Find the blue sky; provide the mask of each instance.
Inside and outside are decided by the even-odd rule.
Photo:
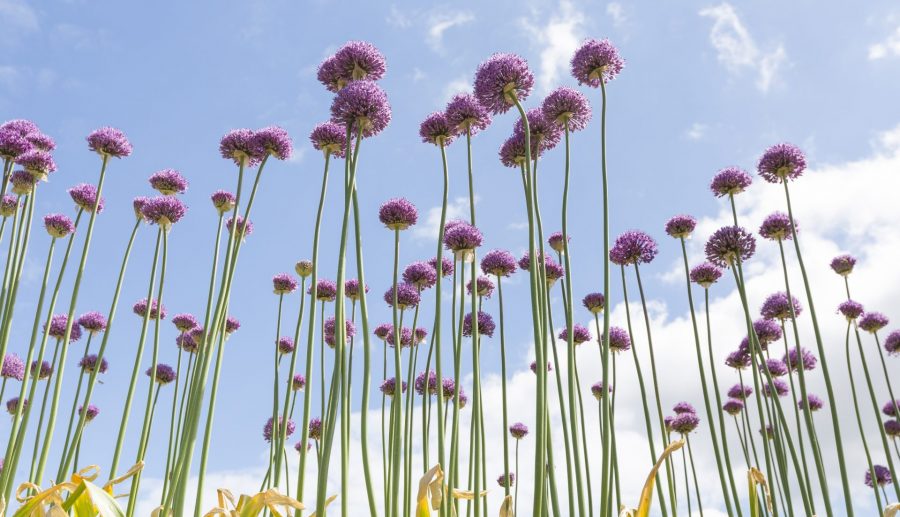
[[[647,270],[663,326],[677,323],[686,307],[677,266],[677,249],[661,230],[665,219],[683,211],[705,218],[701,228],[713,229],[723,207],[705,188],[714,171],[731,164],[751,169],[764,147],[786,139],[804,147],[815,170],[854,171],[853,164],[878,162],[882,169],[858,169],[885,185],[897,166],[889,158],[898,143],[896,93],[900,78],[900,11],[892,2],[871,2],[850,9],[838,2],[671,3],[605,2],[496,2],[426,5],[420,2],[162,2],[142,3],[0,0],[0,118],[30,118],[57,141],[59,170],[41,190],[38,213],[73,210],[64,189],[79,182],[95,182],[99,161],[85,149],[84,136],[103,124],[125,129],[136,149],[132,157],[113,163],[105,192],[108,207],[98,221],[79,312],[107,309],[131,220],[130,198],[151,193],[145,179],[158,168],[177,168],[190,180],[188,216],[173,230],[165,302],[170,312],[202,312],[216,217],[207,196],[218,188],[233,189],[235,168],[217,155],[217,141],[229,128],[282,125],[295,137],[295,158],[268,166],[254,219],[255,231],[243,250],[232,310],[245,326],[229,342],[213,445],[228,452],[211,456],[211,471],[234,472],[257,470],[266,449],[260,436],[271,379],[270,355],[276,299],[270,292],[270,277],[308,256],[323,159],[307,142],[310,129],[327,118],[331,95],[314,79],[317,64],[349,38],[376,43],[388,59],[388,72],[382,83],[394,106],[391,126],[363,146],[359,181],[368,279],[374,296],[370,318],[375,324],[389,316],[379,297],[389,285],[391,235],[376,222],[377,206],[389,197],[406,196],[420,208],[420,227],[406,233],[401,250],[403,264],[432,256],[435,244],[426,220],[440,199],[439,155],[434,147],[419,143],[417,125],[429,112],[441,109],[453,93],[468,90],[476,65],[496,50],[526,56],[537,79],[528,106],[534,106],[555,85],[575,85],[566,66],[573,50],[584,37],[610,37],[627,61],[625,71],[609,86],[609,137],[613,234],[639,227],[658,238],[663,253]],[[128,310],[146,289],[153,235],[144,227],[136,245],[111,343],[109,370],[95,400],[104,412],[92,426],[82,457],[106,466],[118,423],[120,389],[127,382],[140,320]],[[495,153],[515,122],[511,114],[499,117],[474,142],[478,218],[489,248],[506,248],[518,255],[526,247],[525,216],[516,173],[501,166]],[[599,123],[597,119],[573,138],[572,248],[577,295],[600,288]],[[821,209],[807,227],[838,249],[851,249],[873,235],[869,225],[897,218],[882,211],[847,225]],[[11,346],[14,352],[24,348],[48,237],[34,238]],[[541,189],[546,234],[558,229],[563,154],[556,150],[544,160]],[[332,183],[320,258],[326,275],[332,275],[340,213]],[[463,144],[450,147],[452,200],[459,215],[466,214]],[[507,332],[516,372],[527,368],[531,332],[514,317]],[[823,188],[802,201],[813,210],[847,195],[840,187]],[[526,315],[526,284],[511,280],[508,313]],[[175,361],[175,330],[167,323],[162,339],[163,361]],[[500,371],[496,353],[485,358],[487,375]],[[596,377],[597,366],[586,359],[581,379]],[[161,446],[165,438],[160,423],[150,445]],[[865,211],[888,194],[877,189]],[[149,465],[148,476],[159,476],[162,465]],[[600,94],[586,90],[596,110]],[[299,299],[289,301],[291,320]]]

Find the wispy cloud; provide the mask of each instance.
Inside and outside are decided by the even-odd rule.
[[[897,27],[894,32],[887,36],[883,41],[870,45],[868,49],[868,60],[878,60],[890,57],[900,57],[900,27]]]
[[[710,32],[710,41],[717,53],[718,60],[734,75],[740,75],[747,71],[755,70],[757,74],[756,86],[764,94],[771,89],[780,71],[787,62],[787,54],[781,43],[767,54],[762,52],[732,5],[724,2],[720,5],[703,9],[699,12],[700,16],[710,18],[714,22]]]
[[[410,27],[413,23],[410,15],[406,12],[400,9],[395,5],[391,5],[389,13],[386,18],[386,22],[393,27],[404,28]]]
[[[697,141],[703,139],[706,135],[708,130],[708,126],[706,124],[695,122],[685,131],[684,135],[688,140]]]
[[[618,28],[624,26],[628,20],[625,9],[621,3],[615,2],[610,2],[606,8],[606,13],[612,21],[614,26]]]
[[[444,100],[448,101],[455,95],[461,93],[467,93],[471,91],[471,86],[469,76],[462,75],[453,79],[446,84],[443,94]]]
[[[25,34],[38,31],[40,27],[37,14],[31,6],[23,0],[0,0],[0,18],[3,22],[3,29],[0,33],[0,44],[12,44],[19,40],[20,37]]]
[[[583,36],[583,29],[587,15],[577,9],[571,0],[561,0],[554,10],[555,14],[547,18],[546,13],[541,11],[536,11],[529,17],[520,19],[521,25],[529,32],[533,39],[540,47],[540,72],[538,80],[540,89],[546,92],[555,86],[560,76],[567,68],[571,57]]]
[[[435,206],[428,209],[427,215],[424,222],[416,225],[412,231],[412,235],[416,240],[432,242],[436,240],[438,236],[440,224],[441,206]],[[469,211],[469,206],[468,197],[458,197],[451,200],[448,204],[447,209],[446,220],[449,221],[455,219],[468,219]],[[477,206],[479,199],[476,194],[475,201]]]
[[[474,15],[467,11],[453,11],[449,12],[433,12],[429,15],[427,36],[426,41],[429,47],[436,52],[443,52],[443,41],[444,33],[452,28],[470,23],[475,19]]]

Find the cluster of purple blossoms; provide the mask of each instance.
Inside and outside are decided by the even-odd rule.
[[[783,334],[782,330],[779,324],[772,320],[766,319],[760,319],[753,322],[753,329],[761,347],[765,350],[769,344],[779,340]]]
[[[160,363],[155,366],[155,382],[160,385],[165,385],[173,382],[176,378],[176,373],[173,367],[166,364]],[[147,369],[145,373],[148,377],[153,376],[154,372],[154,367],[151,367]]]
[[[390,306],[394,306],[396,295],[396,307],[401,310],[415,307],[419,304],[420,298],[419,289],[413,285],[404,283],[396,284],[396,291],[394,285],[386,291],[383,297],[384,301]]]
[[[189,353],[193,353],[197,351],[198,347],[198,340],[195,336],[193,331],[190,333],[182,333],[177,336],[175,340],[177,347],[182,350]]]
[[[367,137],[376,135],[385,129],[391,120],[391,108],[386,93],[374,82],[370,80],[359,80],[351,83],[338,92],[331,105],[331,121],[345,128],[350,128],[352,134]]]
[[[733,196],[742,192],[748,188],[752,182],[751,176],[745,171],[737,167],[730,167],[719,170],[714,176],[710,184],[710,191],[717,197]]]
[[[20,381],[24,379],[25,367],[24,362],[17,354],[8,354],[3,357],[2,367],[0,367],[0,376],[4,379],[14,379]]]
[[[441,383],[441,396],[443,400],[450,400],[454,398],[456,393],[456,385],[454,379],[449,377],[445,377]]]
[[[446,114],[442,112],[434,112],[427,116],[420,126],[419,135],[424,143],[429,143],[440,146],[450,145],[453,141],[456,129],[454,125],[450,122]]]
[[[524,134],[520,133],[515,133],[502,143],[498,152],[501,163],[508,168],[523,167],[529,157],[534,155],[534,152],[529,153],[525,146],[526,144]]]
[[[82,329],[87,331],[92,334],[96,334],[105,331],[108,324],[107,319],[104,315],[96,311],[91,311],[81,315],[76,321],[77,323]]]
[[[258,147],[265,156],[273,156],[280,160],[286,160],[290,159],[293,153],[293,145],[292,140],[286,130],[277,126],[268,126],[256,131],[254,135],[254,139]]]
[[[658,252],[658,248],[656,243],[649,235],[644,232],[636,230],[631,230],[624,233],[616,238],[615,242],[609,252],[609,258],[613,263],[621,266],[634,264],[649,263],[654,259]]]
[[[94,212],[96,207],[96,213],[101,213],[104,208],[104,200],[101,196],[98,200],[97,188],[94,185],[83,183],[70,188],[68,192],[72,200],[80,210],[84,210],[88,212]]]
[[[402,278],[404,283],[415,286],[417,289],[422,290],[433,287],[437,281],[437,273],[434,267],[427,262],[420,261],[409,264],[403,271]]]
[[[19,397],[14,397],[9,399],[6,403],[6,407],[9,414],[15,415],[20,401]],[[23,410],[28,407],[29,401],[27,398],[22,401],[22,408]]]
[[[482,106],[494,114],[506,113],[515,103],[526,100],[534,84],[534,78],[525,60],[517,55],[504,53],[496,53],[478,66],[475,76],[474,85],[474,95]]]
[[[393,325],[389,323],[381,323],[374,329],[373,334],[377,337],[383,341],[387,340],[390,335],[393,334]]]
[[[36,376],[39,380],[43,380],[48,379],[52,375],[54,370],[52,366],[49,361],[45,360],[39,362],[35,359],[31,364],[30,370],[29,371],[32,376]]]
[[[88,354],[90,355],[83,356],[78,365],[82,370],[83,373],[91,373],[95,371],[101,374],[105,373],[108,369],[108,362],[105,358],[99,359],[99,365],[98,362],[98,356],[95,354]]]
[[[530,133],[530,142],[532,146],[531,153],[532,158],[542,155],[544,152],[552,149],[558,145],[562,135],[562,128],[552,120],[547,118],[541,108],[533,108],[527,111],[526,116]],[[514,134],[524,135],[525,129],[524,123],[520,117],[514,125]]]
[[[253,166],[260,162],[263,156],[261,151],[256,142],[253,131],[245,128],[234,129],[225,134],[220,141],[220,153],[223,158],[232,160],[238,165]]]
[[[848,321],[856,320],[864,311],[864,307],[859,303],[852,300],[847,300],[838,305],[838,312],[847,318]]]
[[[310,420],[308,426],[308,437],[313,440],[317,441],[321,439],[321,434],[323,427],[323,421],[317,417]]]
[[[279,416],[277,421],[278,423],[278,431],[283,432],[285,438],[290,437],[295,432],[296,426],[292,419],[288,419],[285,424],[283,417]],[[263,428],[263,436],[266,442],[271,442],[273,434],[274,420],[270,416]]]
[[[132,205],[135,216],[139,222],[145,221],[142,211],[144,206],[150,198],[143,196],[138,196],[133,198]]]
[[[512,488],[515,484],[516,478],[515,473],[510,473],[506,474],[502,474],[497,478],[497,482],[500,487],[505,488]]]
[[[445,257],[440,257],[441,277],[449,277],[453,275],[455,267],[454,261],[450,259]],[[428,262],[437,272],[438,266],[438,261],[437,257],[432,257]]]
[[[396,231],[405,230],[416,224],[418,215],[416,207],[405,198],[394,198],[383,203],[379,209],[379,220],[388,228]]]
[[[770,358],[765,361],[765,366],[771,376],[776,378],[781,377],[787,375],[788,371],[788,366],[780,359],[774,358]]]
[[[336,328],[336,321],[333,316],[326,319],[323,325],[324,329],[324,335],[334,337]],[[349,320],[345,320],[345,336],[350,339],[356,335],[356,328],[353,322]]]
[[[90,150],[95,152],[105,158],[110,157],[120,158],[129,156],[133,149],[125,134],[121,130],[110,127],[103,127],[94,131],[86,138]]]
[[[537,368],[537,364],[536,361],[532,361],[529,366],[530,370],[534,373],[538,373],[536,372]],[[549,372],[553,370],[552,365],[552,363],[548,361],[546,371]]]
[[[766,319],[783,321],[792,317],[792,310],[794,318],[802,313],[802,307],[796,297],[790,296],[790,302],[787,293],[783,292],[777,292],[766,298],[760,310],[761,316]]]
[[[383,381],[379,388],[379,389],[385,396],[392,397],[396,394],[396,378],[390,378]],[[402,380],[401,385],[401,393],[405,393],[408,387],[406,382]]]
[[[730,415],[734,416],[738,415],[742,411],[744,407],[744,403],[740,400],[730,399],[723,404],[722,409]]]
[[[893,438],[900,437],[900,421],[894,419],[890,419],[885,421],[883,425],[885,433],[889,436]]]
[[[846,276],[853,272],[857,260],[854,256],[844,254],[836,257],[830,262],[830,266],[833,271],[839,275]]]
[[[587,39],[575,52],[570,63],[572,76],[582,85],[587,85],[595,88],[607,83],[616,77],[624,67],[624,60],[620,57],[616,48],[607,40]]]
[[[608,388],[609,389],[604,389],[604,384],[601,380],[591,386],[591,392],[595,399],[601,400],[605,393],[614,393],[615,391],[614,387],[611,383]]]
[[[727,393],[728,397],[732,399],[742,400],[746,400],[753,392],[753,387],[741,384],[736,384],[730,388]]]
[[[295,264],[295,271],[301,278],[305,278],[311,275],[314,269],[312,261],[304,259],[299,261]]]
[[[673,411],[677,414],[692,413],[696,413],[696,410],[693,405],[687,402],[683,401],[678,403],[673,406]]]
[[[464,221],[457,220],[448,222],[445,226],[444,237],[444,244],[447,249],[459,254],[463,254],[468,255],[482,244],[483,236],[479,229]]]
[[[718,230],[710,237],[705,246],[705,253],[708,261],[720,267],[730,267],[738,261],[746,261],[754,254],[756,246],[755,240],[751,234],[741,227],[737,226],[726,226]]]
[[[527,426],[523,422],[518,422],[509,426],[509,431],[511,436],[516,439],[520,440],[527,436],[529,431]]]
[[[696,227],[697,223],[696,219],[692,216],[688,215],[676,215],[668,220],[665,226],[665,230],[668,235],[674,238],[681,239],[685,239],[689,237]]]
[[[345,292],[345,296],[352,300],[356,300],[360,298],[361,292],[360,287],[360,283],[358,279],[350,279],[345,281],[344,286]],[[369,290],[368,285],[364,285],[364,292],[368,294]]]
[[[16,195],[21,196],[28,195],[34,190],[35,186],[39,180],[27,172],[19,170],[21,171],[15,171],[10,177],[10,182],[12,185],[12,190]]]
[[[759,233],[763,238],[775,241],[782,241],[788,239],[792,239],[793,233],[797,228],[796,222],[791,219],[789,215],[781,212],[775,212],[766,217],[759,228]]]
[[[895,330],[890,333],[885,340],[883,347],[888,354],[893,355],[900,354],[900,330]]]
[[[889,401],[883,406],[882,411],[885,415],[891,417],[900,418],[900,399],[895,401]]]
[[[798,408],[802,410],[806,410],[808,406],[810,410],[814,412],[819,410],[824,407],[824,403],[821,398],[816,395],[812,394],[807,394],[806,399],[798,400]]]
[[[579,91],[566,87],[558,87],[547,95],[541,105],[541,109],[546,119],[570,131],[578,131],[584,129],[590,120],[592,115],[591,107],[586,97]]]
[[[609,328],[609,335],[608,346],[612,352],[623,352],[629,350],[631,347],[631,340],[627,331],[619,327],[613,326]]]
[[[596,292],[585,295],[582,301],[583,306],[589,311],[594,314],[602,313],[605,307],[605,299],[603,293]]]
[[[16,157],[15,163],[23,167],[25,171],[29,174],[37,181],[45,178],[51,173],[56,171],[57,167],[50,153],[36,149],[32,149]]]
[[[330,302],[335,301],[337,292],[337,286],[335,282],[327,279],[319,279],[315,285],[308,288],[307,294],[312,294],[313,290],[315,290],[316,298],[318,301],[325,302]]]
[[[773,390],[776,395],[780,397],[787,395],[789,391],[788,385],[782,380],[777,378],[773,378],[771,383],[766,383],[763,387],[763,391],[764,395],[768,397],[772,396]]]
[[[144,204],[141,211],[144,219],[150,223],[159,225],[162,229],[167,231],[185,215],[187,208],[178,198],[171,196],[164,195],[151,198]]]
[[[723,273],[721,269],[714,264],[708,262],[704,262],[692,268],[689,274],[691,281],[699,285],[705,289],[708,289],[712,284],[716,283]]]
[[[226,227],[229,233],[235,233],[235,229],[237,229],[237,235],[243,240],[252,234],[253,230],[253,224],[249,219],[245,220],[243,216],[238,215],[227,218],[226,223]]]
[[[188,182],[177,170],[171,169],[163,169],[152,174],[148,181],[152,188],[164,195],[170,196],[184,193],[188,187]]]
[[[867,312],[859,318],[858,323],[859,328],[867,332],[876,333],[889,324],[889,319],[884,314],[876,312]]]
[[[83,414],[85,414],[85,419],[88,423],[92,421],[100,414],[100,410],[95,404],[89,404],[87,408],[86,415],[84,410],[84,406],[80,405],[78,409],[78,415],[80,416]]]
[[[579,324],[573,324],[572,341],[576,346],[591,340],[592,336],[588,328]],[[559,340],[568,341],[569,337],[568,328],[563,328],[558,336]]]
[[[700,420],[696,413],[688,412],[685,413],[677,414],[670,422],[668,427],[673,431],[677,432],[682,435],[686,435],[694,431],[698,427]]]
[[[564,237],[562,231],[551,233],[547,240],[549,247],[558,253],[564,253],[567,245],[571,240],[571,236]]]
[[[365,80],[376,81],[381,79],[386,71],[386,62],[384,57],[374,45],[363,41],[349,41],[340,48],[320,65],[318,72],[318,79],[330,91],[337,92],[353,81]]]
[[[165,306],[160,306],[157,300],[153,300],[150,304],[149,317],[148,314],[148,302],[146,298],[140,300],[133,305],[133,312],[137,315],[143,317],[148,317],[152,320],[159,319],[165,319],[167,314]]]
[[[4,219],[13,215],[17,212],[19,206],[19,202],[16,196],[8,194],[1,197],[0,200],[0,214]]]
[[[234,195],[229,192],[222,190],[218,190],[211,195],[211,201],[218,212],[221,215],[230,211],[235,207],[236,199]]]
[[[304,389],[306,384],[306,379],[304,375],[296,373],[291,380],[291,389],[294,391],[299,391]]]
[[[882,465],[874,465],[871,470],[866,470],[864,478],[864,483],[868,486],[874,488],[875,485],[880,486],[884,486],[893,482],[892,476],[890,470],[886,467]],[[875,478],[873,483],[872,471],[874,471]]]
[[[70,218],[62,214],[48,214],[43,218],[44,225],[49,235],[55,239],[64,238],[75,231],[75,226]]]
[[[475,289],[476,293],[479,297],[488,298],[492,295],[495,286],[489,277],[479,275],[475,281]],[[466,286],[467,291],[470,295],[472,292],[472,281],[469,281]]]
[[[751,358],[748,350],[743,348],[729,353],[725,360],[726,365],[737,370],[742,370],[748,368],[751,363]]]
[[[277,341],[276,344],[279,354],[284,355],[291,354],[295,349],[295,345],[294,341],[291,337],[285,336],[280,336]]]
[[[312,144],[315,149],[323,152],[327,156],[333,155],[339,158],[344,158],[347,146],[347,140],[345,130],[333,122],[328,121],[317,125],[311,133],[309,138]]]
[[[786,143],[782,143],[771,146],[764,152],[757,165],[758,172],[767,182],[774,183],[785,182],[798,178],[804,171],[806,167],[806,160],[802,151],[796,146]]]
[[[457,94],[449,101],[445,109],[446,120],[456,135],[462,135],[467,134],[472,136],[485,129],[491,124],[491,116],[488,111],[478,100],[474,95],[466,93],[467,94]]]
[[[436,395],[438,390],[437,385],[437,378],[435,370],[430,370],[427,372],[421,372],[415,377],[414,388],[417,394],[424,395],[427,388],[427,390],[429,395]],[[427,381],[427,387],[425,386]]]
[[[480,336],[492,337],[496,327],[492,317],[487,313],[482,311],[478,311],[477,316],[477,331]],[[463,335],[467,337],[472,336],[474,322],[473,324],[472,312],[465,315],[463,322]]]
[[[298,286],[296,279],[287,273],[280,273],[273,276],[272,281],[274,294],[279,295],[289,294],[295,291]]]
[[[171,321],[179,332],[186,333],[193,330],[199,326],[197,319],[192,315],[188,313],[181,313],[172,317]]]
[[[45,323],[45,328],[50,336],[58,340],[64,339],[69,321],[67,314],[57,314],[52,317],[48,329]],[[82,332],[81,327],[75,322],[73,322],[69,336],[69,342],[76,342],[81,338]]]
[[[789,350],[787,354],[783,357],[783,361],[791,371],[797,371],[801,366],[805,370],[812,370],[816,367],[818,360],[816,356],[810,351],[801,347],[796,347]]]

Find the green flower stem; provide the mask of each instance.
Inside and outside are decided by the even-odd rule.
[[[34,439],[33,453],[30,467],[29,482],[37,484],[39,480],[35,478],[41,434],[46,413],[47,403],[50,391],[50,378],[47,378],[44,393],[42,399],[38,422]],[[60,342],[58,339],[55,345],[51,363],[50,362],[52,371],[56,371],[59,365],[57,364],[60,348]],[[40,369],[39,365],[34,375],[38,376]]]
[[[752,464],[749,455],[747,445],[744,439],[743,434],[741,430],[741,425],[738,421],[737,415],[733,415],[736,430],[744,457],[748,471]]]
[[[274,479],[274,486],[277,486],[280,479],[280,469],[277,468],[275,458],[281,458],[279,446],[282,424],[278,421],[279,405],[279,368],[281,355],[279,351],[278,343],[281,333],[281,325],[284,295],[279,293],[276,323],[276,330],[273,345],[274,350],[273,383],[272,423],[273,423],[271,438],[269,442],[269,463],[267,467],[267,473],[270,474],[269,479]],[[290,392],[289,387],[285,392]]]
[[[742,413],[745,441],[749,443],[750,448],[752,451],[754,463],[752,464],[758,468],[762,468],[762,463],[760,462],[755,441],[753,437],[752,428],[750,423],[749,408],[746,404],[746,399],[744,399],[745,405],[745,409]],[[740,369],[738,371],[739,377],[739,381],[742,386],[744,385],[743,376]],[[767,470],[767,474],[771,475],[771,471]],[[748,467],[752,465],[748,460]]]
[[[897,399],[894,394],[894,393],[886,365],[883,349],[881,345],[880,340],[876,331],[872,333],[874,337],[876,344],[876,348],[879,353],[879,357],[889,394],[892,400],[896,401]]]
[[[696,499],[699,512],[701,517],[703,517],[703,508],[701,499],[700,495],[699,486],[691,445],[689,438],[690,437],[686,437],[686,440],[688,452],[688,457],[690,462],[695,491]]]
[[[514,508],[513,515],[517,514],[518,489],[519,483],[519,439],[516,439],[515,452],[515,476],[516,480],[514,494]],[[505,430],[504,433],[508,433],[508,430]]]
[[[442,357],[441,338],[442,330],[441,326],[442,302],[441,296],[443,277],[442,249],[444,233],[444,226],[446,221],[449,189],[449,172],[445,147],[442,142],[439,146],[441,152],[443,183],[441,212],[437,243],[436,260],[435,310],[434,323],[432,334],[435,345],[435,365],[438,382],[442,384]],[[445,406],[439,402],[443,399],[439,398],[437,408],[438,429],[437,434],[437,447],[438,463],[446,468],[445,457],[445,436],[444,421],[446,417]],[[442,517],[449,517],[449,510],[450,504],[442,504],[439,513]],[[442,385],[439,385],[439,397],[442,396]]]
[[[64,442],[63,451],[67,451],[71,442],[72,434],[76,412],[78,408],[78,403],[84,379],[84,375],[86,372],[82,369],[78,376],[78,381],[76,387],[75,395],[73,399],[67,426],[66,438]],[[82,355],[82,360],[88,356],[93,336],[93,332],[89,331],[84,351]],[[96,364],[99,369],[100,363],[99,360]]]
[[[173,396],[167,445],[166,463],[163,476],[162,503],[168,490],[169,479],[169,475],[171,471],[171,463],[173,460],[173,453],[175,438],[176,423],[178,404],[178,390],[182,375],[181,365],[182,365],[183,350],[179,349],[176,366],[176,376]],[[186,378],[189,371],[185,370],[184,374]]]
[[[457,316],[457,296],[460,291],[459,285],[464,285],[465,279],[465,271],[462,266],[462,262],[454,257],[454,266],[452,278],[453,288],[451,308],[452,320],[452,338],[455,391],[452,400],[452,415],[450,449],[450,466],[448,470],[448,495],[452,494],[452,490],[459,487],[459,470],[458,466],[459,460],[459,394],[461,390],[460,376],[461,362],[461,348],[459,342],[462,331],[462,307],[459,311],[459,316]],[[450,501],[454,511],[447,514],[459,515],[459,499],[451,497]],[[456,279],[460,278],[459,284]]]
[[[501,383],[502,403],[502,429],[503,443],[504,475],[508,476],[509,470],[509,434],[508,411],[507,378],[506,361],[505,338],[504,311],[502,285],[502,275],[496,275],[498,295],[500,332]],[[516,445],[516,500],[517,498],[517,490],[519,481],[518,476],[518,439]],[[506,483],[504,492],[505,496],[510,496],[510,484]]]
[[[845,350],[848,374],[850,381],[850,385],[857,425],[870,474],[873,480],[877,479],[866,437],[866,433],[862,421],[853,373],[850,352],[850,333],[852,322],[848,321],[845,343]],[[883,508],[880,495],[874,483],[873,486],[879,515],[883,513]]]
[[[393,277],[392,286],[393,299],[391,304],[394,339],[394,378],[395,382],[394,395],[391,399],[391,463],[392,467],[389,471],[391,475],[391,484],[393,495],[391,502],[389,515],[399,515],[399,503],[400,493],[408,495],[405,489],[401,492],[400,487],[400,474],[404,451],[401,450],[400,421],[402,414],[402,367],[401,363],[402,345],[402,323],[399,318],[400,312],[398,305],[398,294],[397,290],[399,270],[400,229],[394,229]]]
[[[475,472],[473,489],[475,497],[474,502],[475,516],[480,517],[482,514],[480,502],[482,486],[486,486],[486,481],[483,477],[482,464],[484,460],[482,453],[483,439],[480,424],[482,415],[480,353],[480,334],[478,322],[478,306],[476,285],[477,277],[477,260],[473,254],[471,265],[471,280],[472,284],[470,304],[472,309],[471,323],[473,374],[473,407],[472,412],[475,432],[471,433],[475,441]]]
[[[171,462],[174,462],[177,457],[178,449],[178,444],[177,439],[180,435],[182,430],[182,422],[184,414],[187,389],[191,384],[194,369],[193,362],[195,351],[188,350],[188,360],[185,372],[185,380],[184,384],[185,388],[181,393],[181,399],[178,404],[177,415],[174,425],[174,433],[170,437],[169,443]],[[164,483],[165,485],[160,502],[161,506],[164,503],[171,487],[170,479],[173,471],[170,461],[167,465]]]
[[[562,515],[560,511],[559,498],[557,491],[556,475],[555,464],[553,458],[553,454],[552,439],[550,427],[550,417],[548,412],[545,419],[546,434],[548,442],[547,445],[547,485],[549,494],[550,506],[552,513],[547,512],[547,515],[557,516]],[[546,505],[546,496],[544,499]]]
[[[682,236],[680,240],[686,282],[687,294],[695,344],[696,357],[710,433],[711,443],[716,459],[717,470],[719,475],[722,492],[728,515],[736,512],[738,516],[742,517],[742,512],[732,471],[724,422],[721,416],[721,403],[716,402],[719,416],[718,427],[711,404],[711,398],[708,389],[698,326],[695,312],[685,240]],[[731,499],[729,495],[729,485],[735,504],[735,510],[732,509]],[[714,371],[713,356],[710,355],[710,369]],[[722,440],[721,450],[718,438],[721,434]],[[726,471],[728,475],[729,483],[726,483]],[[722,459],[723,454],[725,458],[724,465]],[[718,398],[717,385],[715,389]]]
[[[612,469],[614,480],[616,508],[621,508],[622,500],[620,482],[620,477],[618,467],[618,452],[616,441],[616,430],[614,425],[610,427],[611,435],[611,439]],[[617,354],[613,353],[611,358],[612,380],[611,386],[614,388],[617,384],[616,367],[616,358]],[[614,390],[611,397],[610,415],[614,423],[617,396]]]
[[[683,472],[685,484],[685,491],[688,510],[687,515],[693,515],[692,509],[691,498],[691,493],[688,472],[687,463],[688,463],[685,451],[685,448],[681,448],[681,452],[683,467]]]
[[[804,475],[808,482],[806,488],[811,504],[814,504],[814,495],[812,489],[812,479],[809,474],[808,461],[806,455],[805,443],[803,437],[803,428],[801,427],[800,410],[795,400],[791,405],[794,411],[795,423],[798,435],[798,447],[800,451],[801,463],[804,473]],[[793,373],[793,368],[788,364],[788,377],[791,393],[797,393]],[[783,320],[781,325],[784,338],[785,358],[789,360],[789,353],[788,338]],[[802,370],[802,354],[799,353],[799,343],[797,343],[798,357],[801,364],[798,369]],[[801,400],[806,400],[805,394],[801,394]],[[813,451],[816,449],[813,443]]]
[[[418,355],[418,346],[415,333],[419,312],[419,304],[415,309],[411,328],[412,336],[407,363],[408,368],[407,377],[408,390],[406,395],[403,444],[404,450],[412,451],[413,408],[414,378]],[[404,498],[403,509],[403,515],[409,515],[411,498],[412,482],[412,454],[406,454],[404,470],[404,486],[407,491]],[[426,370],[425,385],[423,393],[423,403],[428,394],[428,379]],[[421,289],[417,288],[418,293],[421,297]]]
[[[33,197],[33,193],[32,196],[25,196],[25,200],[20,214],[13,214],[12,238],[9,244],[7,254],[7,261],[4,270],[4,277],[2,287],[0,290],[0,323],[2,323],[2,333],[5,334],[9,323],[9,319],[6,314],[8,305],[7,299],[10,295],[11,287],[15,282],[16,270],[22,239],[22,229],[25,225],[25,220],[27,216],[29,206],[33,205],[28,201]],[[0,343],[1,351],[5,354],[7,348]],[[21,200],[22,196],[20,194],[17,198],[17,203]]]

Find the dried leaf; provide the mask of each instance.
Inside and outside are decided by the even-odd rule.
[[[653,490],[657,473],[668,456],[685,445],[685,440],[679,440],[671,443],[663,452],[650,472],[647,478],[641,494],[639,506],[632,515],[635,517],[648,517],[652,502]]]
[[[501,505],[499,513],[500,517],[515,517],[514,512],[514,503],[513,499],[511,495],[506,495]]]

